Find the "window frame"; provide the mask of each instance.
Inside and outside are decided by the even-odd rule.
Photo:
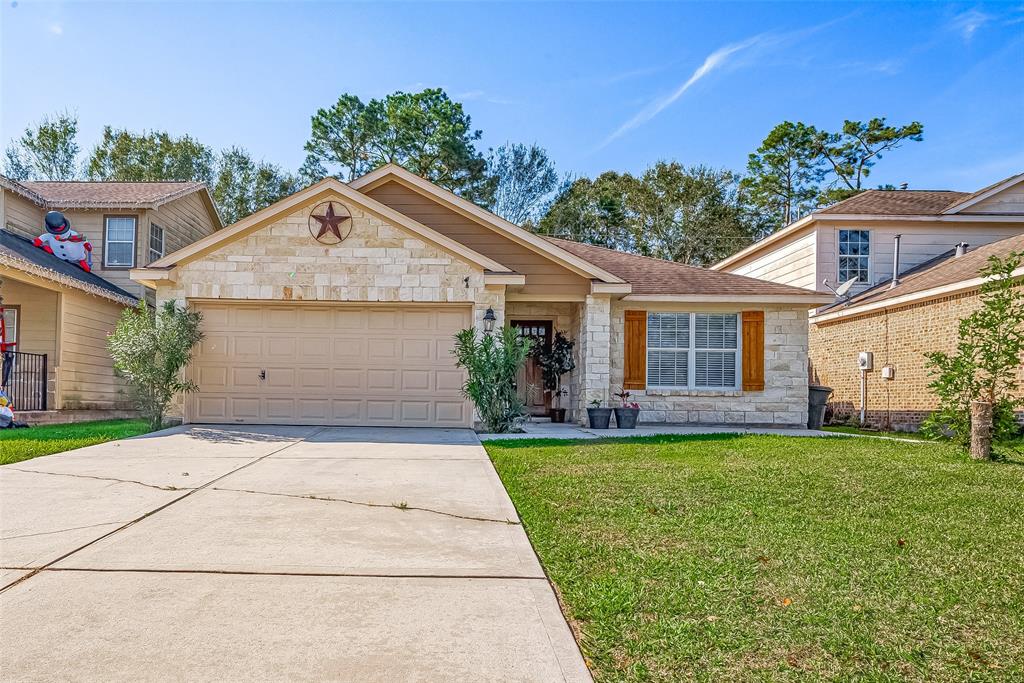
[[[162,258],[165,254],[165,242],[166,232],[164,228],[158,224],[151,221],[149,225],[149,230],[147,250],[148,252],[148,263],[151,263]],[[154,229],[160,230],[160,248],[158,251],[153,248],[154,235],[153,233]]]
[[[872,258],[873,245],[872,234],[872,230],[864,228],[838,228],[836,236],[836,273],[838,284],[841,284],[850,278],[843,278],[841,274],[842,267],[841,263],[843,258],[863,259],[865,264],[864,270],[865,274],[865,279],[861,281],[858,275],[858,280],[854,285],[870,285],[873,279]],[[867,238],[867,254],[858,254],[854,255],[841,253],[842,236],[844,232],[855,232],[864,233]]]
[[[15,352],[19,350],[21,323],[21,304],[5,304],[3,307],[5,313],[12,311],[15,323],[14,328],[14,340],[7,343],[13,343],[15,346]],[[10,334],[10,329],[8,328],[5,330]]]
[[[646,356],[646,389],[699,392],[704,391],[742,391],[742,314],[736,311],[649,311],[647,313],[647,326],[649,332],[651,327],[651,316],[656,315],[688,316],[688,347],[650,347],[649,335],[644,339]],[[696,318],[699,314],[733,316],[736,322],[736,346],[732,349],[696,347]],[[700,386],[696,384],[696,370],[697,356],[698,352],[718,352],[733,353],[735,358],[735,382],[731,385]],[[664,385],[651,383],[650,363],[651,351],[668,351],[684,351],[687,355],[687,385]]]
[[[105,214],[103,217],[103,268],[109,270],[130,270],[136,266],[138,246],[139,218],[138,214]],[[134,221],[131,256],[132,256],[130,265],[124,265],[120,264],[112,265],[109,262],[109,243],[108,236],[109,220],[112,219],[121,219],[130,218]],[[118,244],[128,243],[120,240],[114,242]]]

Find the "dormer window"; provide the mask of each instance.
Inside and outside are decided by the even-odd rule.
[[[838,282],[842,283],[855,278],[857,283],[868,283],[870,279],[870,230],[840,230],[838,246]]]

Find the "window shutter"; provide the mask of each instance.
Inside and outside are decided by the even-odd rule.
[[[763,391],[765,387],[764,376],[764,311],[743,311],[742,316],[742,387],[743,391]]]
[[[646,355],[647,333],[647,311],[626,310],[624,322],[625,330],[625,349],[623,390],[641,390],[646,388]]]

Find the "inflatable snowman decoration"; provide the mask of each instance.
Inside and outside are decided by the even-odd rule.
[[[49,211],[45,217],[45,224],[47,232],[34,239],[34,245],[63,260],[76,264],[87,272],[91,272],[92,258],[92,245],[86,240],[84,236],[71,229],[70,223],[63,214],[57,211]]]

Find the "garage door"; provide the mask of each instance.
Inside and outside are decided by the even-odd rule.
[[[193,422],[273,424],[297,424],[470,427],[471,409],[460,393],[465,374],[454,366],[451,350],[455,332],[470,325],[469,307],[361,306],[201,303],[205,336],[192,363],[192,376],[200,391],[189,396],[188,419]]]

